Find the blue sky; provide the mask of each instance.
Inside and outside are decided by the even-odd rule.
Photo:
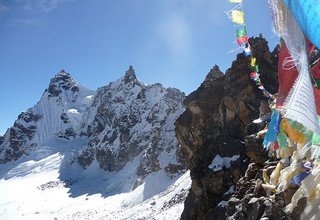
[[[0,135],[13,124],[19,113],[26,110],[37,102],[48,85],[50,79],[62,69],[70,73],[82,84],[91,89],[95,89],[122,76],[130,65],[134,66],[138,78],[148,84],[159,82],[168,87],[175,87],[187,93],[194,91],[200,84],[215,63],[224,71],[228,68],[237,53],[227,54],[231,50],[236,48],[234,28],[224,12],[232,8],[233,4],[225,0],[0,0],[0,92],[1,96],[0,115]],[[266,37],[273,48],[279,39],[273,35],[271,20],[266,0],[244,0],[247,28],[249,36],[257,36],[260,32]]]

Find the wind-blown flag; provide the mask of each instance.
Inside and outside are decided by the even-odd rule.
[[[244,23],[244,13],[242,11],[238,10],[232,10],[231,15],[231,19],[234,23],[243,25]]]
[[[318,123],[317,112],[315,97],[310,77],[307,71],[304,71],[299,74],[294,86],[291,92],[291,96],[287,98],[287,104],[285,107],[285,112],[284,116],[289,119],[296,121],[302,124],[310,130],[316,133],[320,134],[320,128]]]
[[[250,75],[251,79],[252,78],[256,77],[257,73],[256,72],[252,72]]]
[[[242,44],[247,43],[248,43],[248,39],[249,41],[248,36],[243,36],[245,37],[237,38],[237,42],[239,46],[242,46]]]
[[[242,0],[228,0],[231,2],[236,3],[240,3],[237,5],[232,9],[226,12],[227,15],[232,22],[236,23],[238,27],[236,30],[237,42],[240,47],[244,50],[243,52],[245,56],[246,57],[250,58],[250,64],[251,68],[253,71],[250,75],[251,79],[253,79],[260,90],[262,90],[263,94],[267,97],[274,99],[274,96],[270,93],[263,87],[258,74],[259,70],[259,67],[256,62],[256,58],[252,57],[252,53],[249,42],[249,38],[248,38],[245,24],[244,13],[241,9],[242,9]]]
[[[245,27],[241,28],[243,29],[238,29],[236,30],[236,34],[237,38],[241,38],[246,36],[247,34],[247,32]]]
[[[251,67],[254,67],[256,64],[256,58],[255,57],[251,57],[250,64]]]
[[[319,32],[320,24],[320,4],[319,0],[284,0],[284,2],[287,6],[290,11],[295,18],[301,29],[304,33],[316,47],[320,48],[320,36]]]
[[[279,132],[280,128],[281,119],[281,115],[279,111],[275,110],[272,112],[271,119],[268,130],[263,142],[264,148],[267,148],[269,144],[269,143],[276,142],[277,140],[277,136]]]
[[[285,100],[294,84],[295,81],[298,75],[298,71],[296,67],[288,68],[285,67],[285,60],[289,58],[290,59],[292,58],[291,57],[287,47],[286,47],[285,43],[281,43],[283,44],[280,44],[280,51],[278,65],[278,83],[279,81],[278,95],[276,101],[276,107],[278,108],[282,107],[285,101]]]
[[[256,65],[252,66],[252,68],[255,72],[259,72],[259,67],[256,63]]]
[[[252,50],[251,52],[250,46],[246,47],[244,49],[244,55],[247,57],[252,55]]]

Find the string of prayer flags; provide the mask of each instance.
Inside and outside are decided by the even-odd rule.
[[[242,4],[242,0],[229,0],[230,2],[235,3],[239,3],[238,5],[229,11],[228,10],[227,14],[231,21],[235,23],[237,26],[241,26],[240,27],[236,29],[236,32],[237,42],[240,47],[242,47],[243,44],[248,43],[248,38],[246,29],[245,24],[244,14]]]
[[[250,74],[250,78],[255,81],[256,84],[258,88],[259,89],[261,90],[265,97],[274,99],[274,95],[267,91],[263,85],[262,84],[259,76],[260,76],[257,72],[253,72]]]
[[[256,58],[252,56],[252,52],[250,46],[246,28],[245,23],[243,8],[242,4],[242,0],[229,0],[229,2],[235,3],[239,3],[238,5],[226,13],[232,22],[233,22],[237,25],[236,32],[237,42],[240,47],[243,48],[244,54],[244,55],[250,59],[250,67],[251,67],[253,71],[250,75],[251,79],[253,79],[255,82],[257,86],[262,92],[264,96],[270,98],[274,99],[274,96],[269,92],[268,92],[262,84],[258,74],[259,70],[259,67],[257,63],[257,59]]]
[[[237,29],[236,32],[237,42],[240,47],[243,45],[241,44],[248,43],[248,38],[246,28],[245,26],[240,29]]]

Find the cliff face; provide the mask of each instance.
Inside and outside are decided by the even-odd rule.
[[[259,142],[259,140],[251,140],[247,137],[264,124],[257,125],[250,124],[253,120],[259,118],[259,110],[268,105],[267,101],[250,77],[249,60],[242,54],[238,54],[230,69],[223,75],[217,66],[213,68],[199,88],[185,99],[186,111],[176,120],[176,135],[181,145],[181,151],[186,159],[192,180],[192,186],[186,201],[182,219],[225,219],[227,201],[236,188],[236,184],[245,173],[250,160],[247,154],[257,162],[262,161],[267,157],[253,142]],[[251,48],[260,68],[260,78],[269,92],[275,93],[277,89],[277,51],[270,53],[266,40],[261,37],[250,39]],[[246,145],[253,145],[246,149]]]

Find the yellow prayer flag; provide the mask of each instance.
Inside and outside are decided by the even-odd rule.
[[[251,60],[250,64],[253,68],[256,64],[256,58],[252,57]]]
[[[229,0],[229,2],[236,3],[241,3],[243,1],[241,0]]]
[[[306,141],[306,139],[302,132],[301,132],[297,130],[291,126],[286,118],[283,118],[280,124],[280,128],[283,129],[291,140],[299,144],[307,142]]]
[[[244,13],[242,11],[236,10],[232,10],[231,19],[234,23],[240,24],[244,24]]]

